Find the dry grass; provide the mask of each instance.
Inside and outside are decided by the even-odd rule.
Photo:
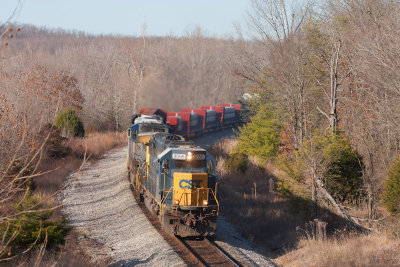
[[[385,236],[381,238],[377,235],[365,236],[349,234],[343,230],[343,237],[347,234],[349,238],[335,239],[330,239],[331,241],[320,242],[304,239],[304,231],[301,230],[310,219],[303,212],[309,209],[308,202],[301,199],[288,199],[275,191],[271,192],[269,186],[269,179],[276,179],[269,171],[271,167],[266,170],[258,168],[256,161],[250,160],[248,170],[244,174],[226,172],[221,176],[220,199],[222,213],[227,219],[241,230],[241,234],[252,242],[255,247],[271,258],[279,257],[276,262],[281,266],[383,266],[385,262],[390,262],[400,251],[399,242],[391,240]],[[335,229],[341,229],[344,225],[342,219],[329,211],[321,208],[321,218],[328,222],[328,236],[335,236]],[[353,259],[353,246],[359,249]],[[372,253],[372,249],[379,248],[376,253]],[[363,248],[363,243],[367,243],[369,247]],[[256,196],[254,190],[256,186],[257,192]],[[224,168],[222,161],[220,168]],[[374,242],[378,243],[376,248]],[[377,264],[373,265],[374,260]]]
[[[258,167],[260,163],[253,157],[249,158],[248,167],[245,173],[237,173],[228,171],[225,166],[229,153],[233,151],[238,143],[237,139],[225,139],[211,147],[210,151],[218,161],[217,170],[220,175],[220,201],[222,214],[232,223],[239,227],[242,235],[252,241],[255,246],[269,255],[275,255],[287,247],[294,243],[297,237],[296,232],[296,227],[302,220],[299,216],[288,213],[288,201],[281,197],[274,192],[270,191],[270,180],[275,178],[263,169]]]
[[[82,138],[73,138],[69,140],[68,145],[72,150],[73,154],[77,156],[83,157],[83,155],[91,155],[92,158],[99,158],[107,151],[115,147],[125,145],[127,142],[126,132],[106,132],[104,133],[93,133],[86,137]]]
[[[40,167],[40,171],[44,172],[51,171],[47,173],[34,178],[35,189],[35,193],[38,193],[42,194],[46,193],[50,195],[53,194],[59,190],[69,174],[78,169],[82,163],[82,159],[70,156],[59,159],[49,159],[42,163]]]
[[[261,169],[249,168],[245,174],[235,173],[231,173],[221,176],[220,196],[221,210],[223,215],[232,223],[238,226],[242,235],[252,241],[255,246],[269,255],[275,255],[281,253],[284,248],[293,246],[299,236],[295,227],[304,223],[301,214],[294,214],[289,211],[289,205],[288,200],[269,190],[269,179],[273,178]]]
[[[227,155],[233,151],[239,142],[236,138],[226,138],[222,140],[213,145],[210,149],[210,153],[212,153],[216,159],[222,158],[226,158]]]
[[[276,259],[276,263],[283,266],[371,266],[400,266],[400,240],[391,238],[388,234],[372,234],[370,235],[349,235],[345,237],[338,238],[334,238],[324,241],[317,241],[308,239],[304,239],[299,242],[298,249],[283,256]]]

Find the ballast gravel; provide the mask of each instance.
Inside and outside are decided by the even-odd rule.
[[[69,224],[75,228],[81,236],[94,241],[89,243],[102,244],[91,247],[90,245],[85,246],[86,251],[95,264],[111,258],[111,264],[117,266],[184,266],[186,265],[151,224],[142,212],[133,195],[128,182],[126,168],[126,161],[127,147],[109,152],[104,158],[93,164],[88,163],[77,173],[70,176],[61,194],[63,205],[63,212],[67,219]]]
[[[215,241],[219,246],[231,255],[244,266],[265,266],[272,267],[276,265],[266,257],[252,248],[251,244],[240,235],[235,227],[227,221],[225,219],[223,216],[219,216],[217,222],[216,240]]]

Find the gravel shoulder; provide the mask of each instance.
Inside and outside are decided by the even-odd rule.
[[[62,192],[63,212],[69,223],[80,235],[81,241],[92,240],[85,247],[93,262],[98,263],[108,262],[117,266],[186,266],[180,258],[160,235],[147,219],[140,209],[132,193],[127,179],[126,166],[126,159],[127,147],[121,149],[113,150],[95,164],[87,163],[80,172],[70,176]]]
[[[241,236],[235,227],[227,221],[225,219],[223,216],[219,216],[217,223],[216,239],[215,242],[222,248],[231,255],[239,262],[246,266],[267,266],[272,267],[276,265],[266,257],[252,248],[251,244]]]

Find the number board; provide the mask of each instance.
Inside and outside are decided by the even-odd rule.
[[[186,154],[181,154],[173,153],[172,156],[173,159],[178,160],[186,160]]]
[[[172,155],[172,159],[179,160],[186,160],[187,158],[187,154],[173,153]],[[205,160],[206,157],[204,153],[197,153],[193,155],[193,159],[196,160]]]
[[[204,160],[205,158],[205,154],[194,154],[193,159],[196,160]]]

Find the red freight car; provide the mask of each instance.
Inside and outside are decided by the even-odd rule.
[[[182,119],[182,118],[179,113],[173,112],[167,112],[166,124],[171,128],[172,132],[183,136],[186,136],[187,128],[186,124]]]
[[[223,108],[222,107],[214,106],[201,106],[200,109],[207,110],[211,111],[211,110],[215,111],[215,116],[216,120],[218,123],[218,127],[222,126],[221,125],[223,112]]]
[[[232,125],[238,122],[238,118],[236,114],[236,110],[235,107],[229,106],[222,104],[222,108],[223,108],[221,124],[223,126],[227,126]]]
[[[241,122],[240,121],[240,120],[241,104],[221,104],[221,107],[234,107],[235,109],[237,123]]]
[[[223,127],[228,127],[240,123],[240,118],[241,104],[221,104],[221,106],[203,106],[199,109],[184,109],[180,112],[167,112],[166,110],[159,108],[143,108],[140,110],[140,114],[149,115],[158,115],[162,118],[164,123],[168,124],[172,132],[181,135],[185,137],[189,137],[201,134],[201,133],[219,129]]]
[[[191,111],[187,112],[183,111],[178,114],[182,117],[183,122],[187,125],[187,129],[186,136],[188,137],[193,136],[201,132],[202,130],[202,118],[196,113]]]
[[[236,109],[233,107],[219,106],[221,107],[213,106],[202,106],[201,109],[214,110],[215,110],[219,119],[219,122],[221,127],[225,126],[229,126],[235,124],[237,121],[238,123],[238,117],[236,117]]]
[[[217,112],[215,110],[209,109],[196,109],[195,111],[203,117],[203,123],[202,127],[205,132],[209,131],[212,129],[214,129],[220,127],[220,120],[217,116]]]

